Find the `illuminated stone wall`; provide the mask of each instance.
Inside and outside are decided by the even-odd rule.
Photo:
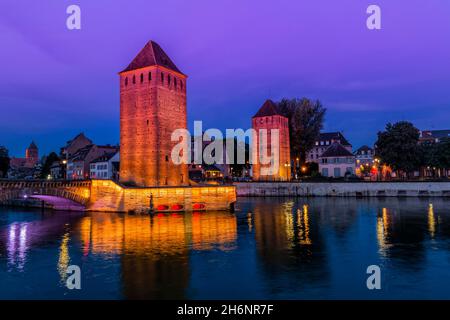
[[[109,180],[93,180],[91,190],[91,198],[87,209],[91,211],[101,211],[124,212],[132,211],[141,212],[148,211],[150,207],[150,200],[152,196],[154,210],[161,206],[166,206],[168,211],[176,211],[173,206],[183,206],[177,210],[184,211],[193,211],[199,209],[208,210],[229,210],[231,205],[236,201],[236,194],[234,186],[183,187],[145,187],[139,188],[123,187]],[[203,206],[203,208],[195,207],[195,204]]]

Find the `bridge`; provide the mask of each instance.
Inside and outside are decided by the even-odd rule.
[[[62,210],[80,211],[85,209],[90,200],[91,181],[48,181],[38,180],[16,181],[0,180],[0,204],[7,204],[19,199],[37,199],[49,204],[55,209]]]
[[[127,187],[111,180],[64,180],[59,181],[45,180],[26,180],[22,181],[8,180],[0,180],[0,204],[11,204],[13,200],[30,198],[37,199],[50,204],[56,210],[76,210],[120,212],[147,212],[151,210],[157,212],[226,210],[232,209],[236,200],[236,190],[234,186],[206,186],[154,187]]]

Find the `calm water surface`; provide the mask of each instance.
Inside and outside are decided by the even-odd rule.
[[[162,214],[153,216],[101,213],[42,212],[38,210],[0,208],[0,299],[215,299],[219,298],[248,299],[419,299],[450,299],[450,200],[436,199],[343,199],[321,198],[308,199],[288,198],[252,199],[240,198],[234,214],[221,212],[184,214]],[[373,264],[380,265],[382,272],[382,291],[369,291],[366,287],[366,268]],[[82,290],[67,290],[65,286],[67,265],[80,265],[82,272]]]

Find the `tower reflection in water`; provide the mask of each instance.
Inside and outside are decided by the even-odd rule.
[[[177,299],[185,298],[185,292],[189,282],[189,250],[233,250],[235,246],[237,228],[236,217],[228,213],[197,213],[191,214],[159,214],[155,216],[139,216],[112,214],[93,214],[83,219],[80,226],[81,236],[83,247],[83,254],[101,255],[105,258],[116,255],[121,255],[121,276],[124,297],[130,299]]]

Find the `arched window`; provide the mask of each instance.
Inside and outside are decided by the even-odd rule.
[[[150,71],[148,74],[148,80],[151,81],[152,79],[152,74]]]
[[[134,85],[136,82],[136,78],[134,74],[133,76],[133,81],[132,81]]]
[[[143,83],[144,79],[144,77],[142,73],[141,72],[140,78],[140,82]]]
[[[125,80],[125,86],[129,85],[128,84],[128,77],[126,77]]]

